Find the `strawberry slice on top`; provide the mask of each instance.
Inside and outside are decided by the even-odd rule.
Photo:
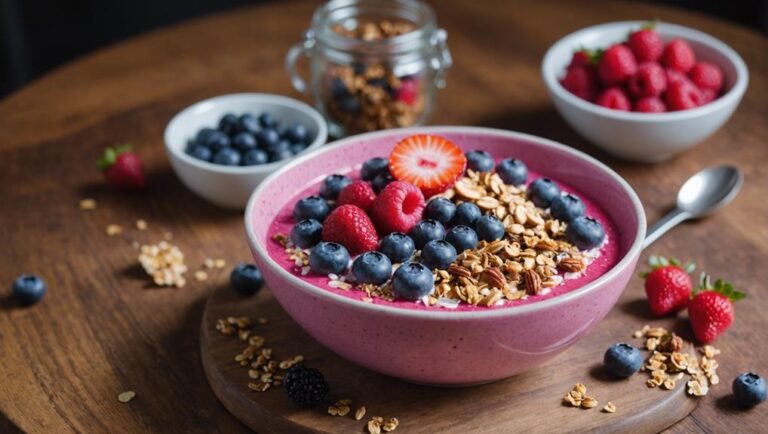
[[[443,137],[433,135],[419,134],[405,138],[395,146],[390,156],[389,165],[393,177],[397,180],[417,185],[426,198],[442,192],[454,185],[464,172],[466,165],[466,157],[460,148]]]

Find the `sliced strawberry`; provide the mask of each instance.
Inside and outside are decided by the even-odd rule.
[[[461,149],[457,146],[443,137],[432,135],[418,134],[404,139],[397,144],[390,155],[389,166],[393,177],[398,180],[416,185],[427,198],[444,191],[454,185],[464,172],[466,165],[466,159]]]

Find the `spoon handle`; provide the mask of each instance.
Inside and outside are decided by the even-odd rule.
[[[689,212],[679,209],[675,209],[663,217],[648,229],[643,245],[643,249],[645,249],[673,227],[691,217]]]

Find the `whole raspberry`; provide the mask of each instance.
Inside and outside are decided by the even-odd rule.
[[[373,190],[370,184],[361,180],[357,180],[342,189],[338,197],[337,202],[339,205],[350,204],[355,205],[367,212],[375,199],[376,195]]]
[[[665,68],[665,70],[667,81],[668,88],[671,84],[680,82],[691,83],[687,76],[683,73],[675,69],[669,68]]]
[[[400,181],[396,181],[387,185],[380,193],[371,208],[371,216],[381,234],[395,232],[408,233],[422,218],[425,205],[424,197],[420,189],[412,184]]]
[[[376,250],[378,243],[378,237],[374,226],[367,214],[360,208],[354,205],[347,204],[339,206],[331,212],[323,223],[322,236],[323,240],[337,243],[343,245],[352,256],[366,251]]]
[[[653,96],[651,97],[646,97],[638,99],[634,104],[633,110],[637,112],[652,113],[660,113],[668,111],[665,104],[658,96]]]
[[[627,111],[631,111],[631,104],[629,99],[622,89],[618,85],[604,90],[596,97],[596,104],[615,110]]]
[[[687,41],[680,39],[674,39],[667,44],[662,55],[662,64],[667,67],[686,73],[693,67],[696,62],[695,55]]]
[[[720,94],[716,91],[711,89],[700,89],[702,96],[702,105],[705,104],[709,103],[715,100],[719,95]]]
[[[642,29],[630,34],[627,44],[635,56],[638,62],[653,61],[658,61],[662,54],[664,47],[663,41],[657,32],[653,29]]]
[[[721,72],[720,68],[713,64],[705,62],[697,62],[691,69],[688,74],[691,81],[702,90],[706,89],[710,89],[717,92],[721,89],[723,82],[722,72]]]
[[[599,89],[599,85],[595,70],[589,66],[576,66],[568,68],[565,76],[560,82],[563,87],[575,95],[590,102],[593,101]]]
[[[605,86],[610,86],[622,84],[637,71],[637,63],[631,50],[625,45],[618,44],[612,46],[605,51],[598,65],[598,74],[600,79]]]
[[[700,90],[694,85],[688,82],[679,82],[670,84],[666,93],[665,98],[667,106],[670,111],[691,109],[700,106],[703,102],[703,96]]]
[[[666,90],[667,86],[667,77],[663,68],[658,63],[652,62],[644,62],[639,65],[636,73],[628,79],[628,90],[631,95],[638,98],[645,97],[658,96]]]

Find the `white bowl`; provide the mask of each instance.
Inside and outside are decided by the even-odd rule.
[[[241,93],[215,97],[195,103],[175,115],[167,125],[164,135],[166,151],[176,174],[187,187],[201,197],[221,207],[236,209],[243,209],[256,186],[267,176],[292,159],[262,165],[246,166],[224,166],[197,159],[185,153],[186,144],[202,127],[217,127],[220,118],[227,113],[241,114],[250,113],[256,116],[263,112],[269,112],[283,124],[299,123],[307,127],[313,141],[301,155],[324,144],[327,138],[327,124],[319,113],[308,105],[293,99],[277,95],[254,93]]]
[[[625,21],[598,25],[586,28],[565,36],[548,49],[542,61],[542,76],[557,109],[569,124],[583,136],[610,153],[626,160],[641,162],[659,162],[687,149],[709,137],[727,121],[738,105],[746,89],[749,77],[745,63],[736,52],[718,39],[696,30],[675,24],[658,23],[656,29],[665,42],[675,38],[686,39],[693,48],[697,59],[713,63],[722,69],[724,81],[724,94],[716,100],[695,109],[662,113],[642,113],[618,111],[602,107],[579,98],[561,86],[559,79],[563,76],[574,51],[581,48],[604,48],[624,40],[630,32],[641,27],[645,21]]]

